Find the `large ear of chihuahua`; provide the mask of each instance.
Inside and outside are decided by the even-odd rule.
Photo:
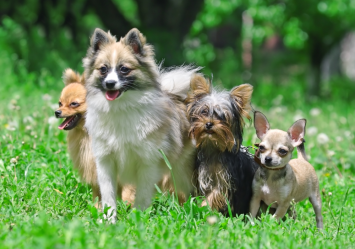
[[[242,84],[240,85],[235,87],[231,90],[230,94],[237,108],[242,115],[246,118],[250,120],[251,118],[249,114],[249,112],[251,109],[250,103],[252,94],[253,92],[253,86],[249,84]]]
[[[65,85],[66,86],[72,83],[77,83],[84,84],[84,82],[83,78],[80,74],[69,68],[65,70],[62,77]]]
[[[305,132],[306,128],[306,119],[299,119],[301,120],[297,120],[289,129],[288,132],[287,132],[291,140],[291,144],[295,147],[297,147],[301,145],[304,141]]]
[[[264,140],[263,139],[266,134],[270,129],[270,125],[265,115],[262,113],[258,111],[255,111],[254,114],[254,125],[256,132],[257,136],[260,140]]]
[[[295,122],[289,129],[287,133],[288,133],[290,140],[291,138],[291,143],[293,147],[297,147],[301,145],[304,141],[306,123],[306,119],[300,119]],[[254,126],[256,131],[257,137],[262,141],[266,134],[270,129],[270,126],[268,121],[264,114],[258,111],[254,111]]]

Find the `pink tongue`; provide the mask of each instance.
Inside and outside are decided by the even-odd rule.
[[[62,130],[63,130],[70,121],[76,117],[74,116],[70,117],[69,117],[64,120],[63,123],[60,124],[58,128]]]
[[[120,94],[121,92],[118,90],[114,91],[107,91],[105,95],[107,100],[112,101],[116,99]]]

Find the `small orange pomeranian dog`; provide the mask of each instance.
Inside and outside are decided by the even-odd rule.
[[[74,168],[78,170],[79,174],[83,181],[91,185],[93,193],[93,200],[99,199],[99,204],[101,201],[101,196],[97,178],[96,164],[91,149],[91,140],[84,126],[85,122],[86,107],[86,94],[85,81],[84,77],[70,69],[66,69],[63,75],[63,79],[65,86],[61,93],[59,103],[59,107],[55,112],[55,116],[58,118],[65,118],[65,120],[57,127],[62,130],[68,130],[67,141],[69,153],[74,165]],[[135,195],[135,189],[127,184],[124,188],[120,184],[117,188],[117,194],[122,193],[122,200],[130,204],[133,204]],[[98,203],[96,205],[98,208]]]

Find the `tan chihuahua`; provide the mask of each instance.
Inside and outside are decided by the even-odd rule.
[[[260,167],[255,174],[252,187],[253,189],[253,196],[250,205],[250,211],[253,218],[255,218],[259,209],[261,200],[268,205],[276,209],[274,216],[277,220],[283,218],[290,208],[292,201],[299,202],[308,198],[313,206],[316,216],[317,228],[323,229],[323,220],[321,212],[321,199],[319,189],[319,182],[315,171],[311,164],[307,162],[303,144],[304,140],[306,121],[304,118],[297,121],[291,126],[287,132],[276,129],[271,129],[268,120],[261,112],[255,111],[254,116],[254,126],[258,137],[261,141],[259,145],[259,150],[257,151],[255,160],[259,161]],[[293,150],[297,146],[298,154],[298,158],[291,160]],[[260,154],[260,159],[256,157]]]

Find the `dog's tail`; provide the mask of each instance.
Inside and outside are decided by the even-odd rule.
[[[307,161],[308,161],[308,160],[305,150],[304,143],[307,142],[303,139],[302,143],[298,146],[297,145],[297,150],[298,158],[302,158]]]
[[[177,95],[183,99],[185,99],[190,88],[190,82],[192,75],[196,73],[203,68],[199,67],[197,67],[190,65],[186,65],[188,66],[183,66],[170,68],[166,69],[160,71],[160,77],[161,87],[163,91],[176,95]]]

